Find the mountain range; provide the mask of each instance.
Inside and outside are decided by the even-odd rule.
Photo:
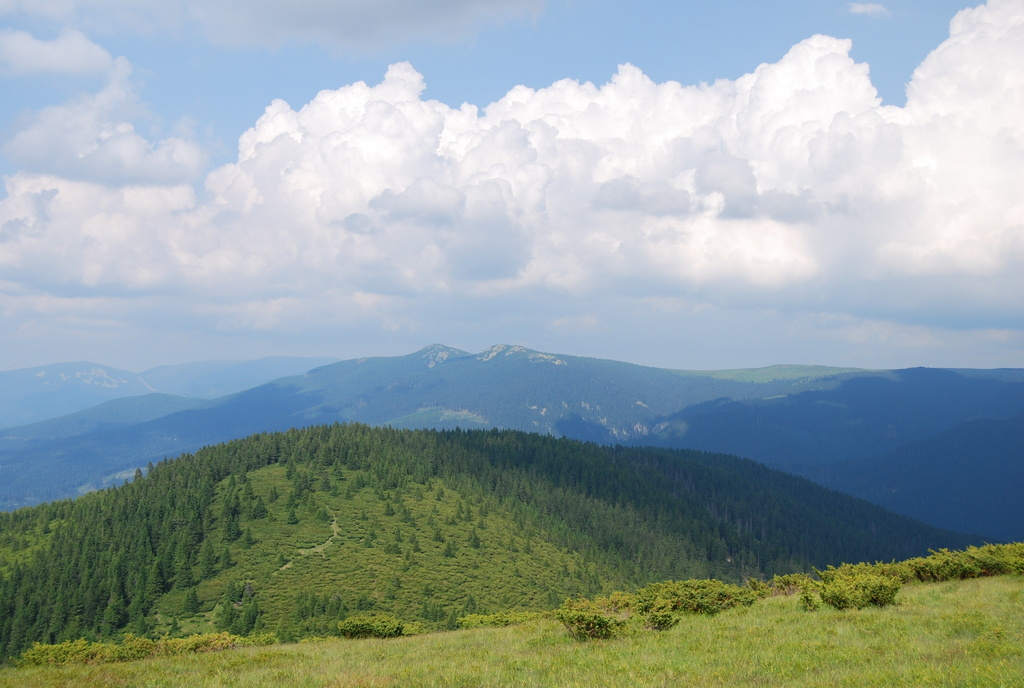
[[[156,367],[140,373],[134,373],[103,365],[87,362],[62,363],[0,372],[0,429],[27,424],[83,410],[113,399],[158,393],[210,399],[234,393],[285,376],[300,374],[310,369],[337,360],[328,358],[269,357],[250,361],[219,360]]]
[[[866,370],[797,365],[726,371],[667,370],[599,359],[543,353],[503,344],[475,354],[436,344],[407,356],[363,358],[331,363],[272,380],[254,380],[251,387],[217,397],[210,371],[172,386],[170,371],[150,371],[150,380],[161,380],[162,392],[118,397],[56,417],[0,431],[0,507],[8,509],[84,492],[122,479],[149,462],[254,433],[336,422],[356,422],[400,428],[471,429],[507,428],[610,444],[697,449],[746,457],[811,479],[945,529],[976,533],[994,540],[1024,539],[1024,507],[1016,496],[1024,485],[1024,369],[970,370],[939,369]],[[5,405],[17,395],[10,381],[23,371],[4,372]],[[233,385],[245,384],[244,375],[234,375]]]

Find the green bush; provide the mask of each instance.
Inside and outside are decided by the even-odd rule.
[[[565,626],[572,637],[578,640],[607,639],[620,636],[624,631],[626,624],[626,619],[620,614],[606,610],[588,599],[567,599],[560,608],[555,611],[555,618]]]
[[[862,597],[855,588],[853,577],[836,577],[827,583],[823,583],[818,590],[822,602],[838,610],[844,610],[864,607],[867,603],[861,604]]]
[[[821,607],[821,599],[819,593],[819,584],[809,578],[802,582],[799,588],[799,601],[802,608],[808,611],[813,611]]]
[[[602,605],[610,611],[620,612],[632,609],[636,603],[636,599],[635,595],[628,593],[617,591],[612,593],[607,597],[599,598],[595,601]]]
[[[44,644],[36,642],[29,649],[25,650],[17,660],[16,665],[21,667],[36,666],[93,663],[104,653],[104,646],[98,643],[92,643],[82,638],[70,640],[57,644]]]
[[[815,569],[815,572],[823,582],[829,582],[838,577],[849,578],[864,575],[879,575],[896,579],[903,583],[907,583],[915,578],[913,572],[906,562],[893,562],[889,563],[877,562],[873,564],[864,563],[852,564],[845,563],[837,567],[829,565],[825,570]]]
[[[361,615],[353,616],[338,622],[338,632],[342,637],[351,638],[390,638],[402,636],[404,632],[404,623],[399,619],[387,614],[375,614],[373,615]]]
[[[639,613],[648,614],[655,610],[672,611],[712,615],[736,606],[750,606],[760,597],[756,591],[743,587],[712,579],[702,580],[670,581],[651,584],[636,592],[634,606]]]
[[[459,628],[502,627],[532,621],[543,617],[544,613],[536,612],[521,612],[508,611],[492,614],[472,614],[457,618]]]
[[[156,651],[156,642],[148,638],[141,637],[130,634],[126,634],[120,643],[116,644],[106,645],[106,657],[104,661],[115,662],[131,661],[153,656]]]
[[[1004,545],[985,545],[981,547],[971,547],[963,551],[951,551],[947,549],[932,551],[930,556],[908,560],[905,564],[912,575],[921,581],[944,581],[1000,575],[1024,573],[1024,542]]]
[[[95,664],[131,661],[148,657],[178,655],[227,650],[242,646],[269,645],[278,641],[273,634],[261,633],[245,638],[222,632],[192,635],[182,638],[162,638],[157,641],[127,633],[120,643],[94,643],[81,638],[51,645],[36,643],[22,654],[17,661],[17,666],[30,666],[80,664]]]
[[[755,578],[751,578],[746,581],[746,587],[753,592],[759,599],[767,597],[771,594],[772,591],[769,585],[763,581]]]
[[[775,575],[767,584],[771,596],[789,596],[803,591],[807,583],[813,581],[806,573],[789,573],[791,574]]]
[[[883,607],[894,603],[896,595],[903,583],[896,577],[866,573],[833,576],[819,585],[820,600],[838,610],[857,609],[873,606]]]
[[[653,608],[649,611],[645,618],[645,626],[653,630],[666,630],[673,627],[679,623],[680,619],[680,615],[675,613],[668,605],[664,605]]]

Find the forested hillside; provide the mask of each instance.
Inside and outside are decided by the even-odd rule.
[[[1024,538],[1024,500],[1020,496],[1024,483],[1024,415],[1003,419],[979,419],[964,423],[935,436],[906,445],[877,457],[804,467],[794,471],[827,486],[832,486],[892,510],[952,529],[967,532],[979,532],[1008,542]]]
[[[934,529],[746,460],[726,456],[668,450],[615,448],[511,431],[413,431],[338,424],[277,433],[263,433],[159,463],[121,487],[0,515],[0,656],[11,656],[35,641],[53,642],[76,637],[108,637],[126,629],[141,635],[227,629],[240,634],[266,628],[284,639],[310,635],[356,611],[388,612],[428,627],[452,625],[456,616],[474,612],[552,608],[568,595],[601,593],[665,579],[713,576],[733,581],[843,561],[885,560],[923,554],[930,548],[965,546],[970,538]]]

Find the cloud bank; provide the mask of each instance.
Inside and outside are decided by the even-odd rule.
[[[7,145],[31,169],[5,179],[7,198],[0,202],[0,272],[6,294],[31,293],[59,311],[84,293],[90,298],[171,300],[181,315],[226,331],[335,326],[413,330],[457,302],[467,323],[498,304],[543,328],[594,320],[570,304],[629,299],[894,321],[950,329],[1019,330],[1024,310],[1024,193],[1024,1],[992,0],[955,16],[947,39],[915,70],[905,107],[882,106],[864,65],[850,59],[851,42],[820,35],[799,42],[782,59],[734,80],[692,86],[654,82],[635,67],[623,64],[604,86],[565,80],[540,90],[517,86],[493,104],[456,109],[423,98],[424,80],[409,63],[392,64],[381,82],[324,91],[299,109],[276,100],[240,139],[237,162],[210,171],[199,194],[187,182],[202,162],[201,151],[185,139],[150,143],[111,115],[118,80],[94,98],[48,110]],[[73,134],[67,124],[74,117],[88,124]]]
[[[891,12],[883,5],[878,3],[848,3],[848,10],[853,14],[884,17],[891,16]]]
[[[55,40],[40,40],[25,32],[12,30],[0,30],[0,75],[19,76],[42,73],[88,74],[106,72],[113,66],[113,59],[107,51],[90,40],[80,32],[72,29],[64,29]]]
[[[24,17],[81,26],[91,31],[107,33],[125,30],[157,32],[197,26],[214,42],[223,44],[277,46],[286,41],[312,41],[342,49],[371,49],[385,43],[421,38],[456,38],[483,22],[504,20],[512,16],[539,11],[542,0],[437,0],[427,3],[420,0],[299,0],[283,3],[272,0],[150,0],[141,4],[119,0],[0,0],[0,16]]]
[[[30,123],[14,133],[4,144],[4,152],[24,169],[51,172],[66,180],[86,180],[95,182],[144,184],[188,181],[201,174],[208,158],[198,145],[181,137],[170,137],[153,143],[137,132],[132,120],[148,116],[147,110],[139,103],[130,81],[131,66],[123,57],[111,62],[108,84],[98,94],[79,97],[65,104],[44,108]]]

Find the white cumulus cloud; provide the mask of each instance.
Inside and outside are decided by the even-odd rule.
[[[71,179],[85,179],[110,183],[170,183],[192,179],[204,170],[207,156],[197,144],[179,137],[169,137],[154,143],[137,132],[133,120],[147,113],[139,103],[130,81],[131,66],[123,57],[113,62],[108,83],[99,93],[79,97],[61,105],[44,108],[11,135],[4,145],[4,152],[24,169],[54,174]]]
[[[550,329],[592,312],[553,307],[581,300],[680,299],[717,308],[769,308],[998,330],[1024,316],[1024,193],[1024,1],[994,0],[956,15],[947,39],[914,72],[906,107],[882,106],[865,66],[850,58],[850,41],[815,35],[794,46],[782,59],[736,79],[692,86],[654,82],[635,66],[624,65],[603,86],[566,80],[538,90],[518,86],[487,107],[453,107],[423,98],[424,80],[409,63],[393,64],[378,85],[359,83],[324,91],[299,108],[276,100],[239,140],[238,160],[208,173],[202,200],[180,182],[196,167],[197,154],[184,142],[145,143],[131,130],[103,129],[117,117],[84,117],[121,97],[112,92],[44,114],[38,129],[16,136],[9,146],[26,161],[53,159],[47,174],[21,173],[6,179],[8,197],[0,203],[0,269],[35,289],[117,288],[181,295],[202,304],[202,318],[218,317],[226,328],[317,327],[330,320],[412,330],[456,303],[485,302],[544,317]],[[92,184],[82,170],[99,175],[100,162],[138,171],[133,185]],[[67,134],[47,149],[43,131],[58,132],[75,117],[88,135]],[[453,319],[489,317],[469,310]],[[177,170],[162,180],[156,169]]]

